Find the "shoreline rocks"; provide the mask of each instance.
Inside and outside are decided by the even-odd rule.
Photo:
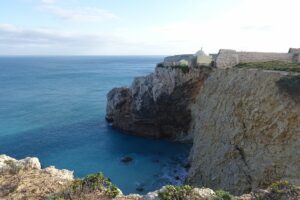
[[[43,199],[58,199],[63,196],[66,199],[88,199],[141,200],[160,200],[162,196],[167,196],[171,198],[179,197],[183,199],[203,200],[210,199],[219,199],[226,196],[233,196],[224,191],[214,191],[208,188],[201,188],[186,186],[165,186],[158,190],[142,195],[135,194],[123,195],[121,191],[111,183],[108,178],[104,177],[101,173],[90,175],[83,179],[73,179],[73,172],[66,170],[61,170],[51,167],[44,169],[39,168],[39,162],[37,158],[27,158],[20,161],[4,155],[0,155],[0,199],[15,200],[28,199],[32,200]],[[277,199],[296,200],[300,198],[300,188],[292,185],[287,182],[277,182],[264,189],[255,190],[250,193],[235,197],[238,200],[251,200],[256,198],[265,199]],[[23,168],[19,171],[12,173],[6,165],[12,165],[12,163],[22,163]],[[136,188],[141,192],[143,188],[142,184]]]

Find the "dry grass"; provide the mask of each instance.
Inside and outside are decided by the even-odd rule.
[[[12,173],[0,174],[0,199],[13,200],[17,200],[21,199],[32,200],[43,199],[52,193],[57,192],[66,187],[70,184],[70,181],[62,180],[58,180],[57,178],[53,177],[49,174],[39,170],[33,169],[35,170],[21,170],[16,173]]]
[[[293,63],[278,61],[271,61],[267,62],[261,62],[245,63],[241,63],[235,66],[237,68],[251,68],[267,70],[283,71],[294,72],[300,72],[300,63]]]

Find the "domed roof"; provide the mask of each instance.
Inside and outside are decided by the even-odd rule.
[[[202,50],[197,51],[195,55],[198,56],[206,56],[205,52],[201,49]]]

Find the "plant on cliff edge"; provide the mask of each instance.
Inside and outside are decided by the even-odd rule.
[[[83,179],[80,179],[74,180],[72,184],[66,189],[61,193],[55,196],[55,198],[70,199],[79,199],[84,198],[85,195],[91,194],[91,193],[95,195],[99,192],[100,194],[110,198],[114,198],[120,193],[118,188],[113,184],[111,183],[110,179],[105,177],[102,173],[95,173],[97,174],[93,174],[89,175]]]
[[[223,190],[218,190],[215,192],[217,197],[216,200],[235,200],[236,198],[228,192],[227,192]]]
[[[188,65],[184,64],[177,64],[179,65],[174,65],[170,67],[173,69],[179,69],[184,73],[188,73],[190,69]],[[169,66],[167,67],[163,65],[165,64],[161,63],[158,63],[157,66],[159,68],[168,68]]]
[[[174,65],[176,66],[171,67],[175,69],[179,69],[184,73],[188,73],[189,72],[189,68],[188,65]]]
[[[279,181],[277,182],[276,182],[272,184],[271,184],[270,188],[271,192],[276,193],[294,193],[298,191],[298,189],[287,181]]]
[[[164,187],[163,191],[160,191],[158,194],[159,198],[162,200],[186,200],[190,196],[192,191],[192,187],[188,185],[180,186],[175,186],[169,185]]]

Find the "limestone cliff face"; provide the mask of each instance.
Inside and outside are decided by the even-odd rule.
[[[129,88],[116,88],[109,92],[107,96],[108,100],[107,107],[107,112],[106,119],[113,124],[112,126],[131,133],[145,136],[158,137],[165,137],[173,139],[183,138],[187,139],[187,135],[191,120],[191,113],[190,106],[199,92],[204,81],[210,72],[210,68],[190,68],[186,71],[179,68],[163,67],[157,67],[153,73],[145,77],[139,77],[134,80],[132,86]]]
[[[184,73],[179,69],[158,67],[154,73],[146,77],[136,78],[131,88],[120,88],[112,90],[108,95],[107,119],[112,122],[113,126],[139,135],[174,138],[182,141],[188,138],[193,140],[193,147],[190,155],[191,167],[187,182],[193,185],[227,190],[235,194],[241,194],[266,185],[278,180],[287,180],[296,185],[300,185],[300,102],[295,100],[292,96],[279,89],[276,83],[280,78],[289,75],[285,72],[277,72],[252,69],[214,69],[206,70],[206,68],[190,68],[189,73]]]
[[[217,70],[211,74],[204,84],[201,92],[196,99],[195,103],[192,107],[192,122],[190,131],[194,137],[193,149],[190,156],[192,163],[192,167],[189,174],[189,182],[194,185],[203,185],[214,189],[219,188],[225,189],[237,194],[254,189],[258,187],[267,185],[276,180],[284,179],[300,186],[300,104],[295,101],[292,97],[279,90],[275,82],[281,77],[286,75],[286,73],[246,69],[242,70],[234,69],[229,70]]]

